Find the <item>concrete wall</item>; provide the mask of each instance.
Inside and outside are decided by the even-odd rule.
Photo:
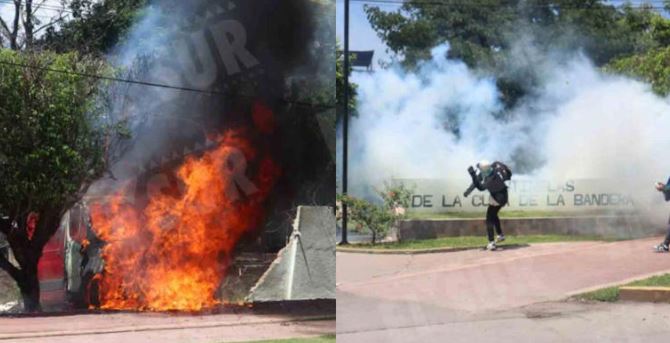
[[[665,223],[652,223],[638,216],[632,215],[625,216],[599,216],[540,218],[518,218],[501,220],[503,231],[506,235],[543,234],[594,235],[606,238],[632,238],[652,236],[663,233]],[[453,220],[407,220],[400,223],[398,230],[400,240],[410,240],[427,239],[443,237],[487,235],[484,219],[455,219]]]
[[[299,206],[294,224],[294,233],[288,245],[279,252],[275,260],[251,290],[246,300],[253,302],[268,302],[296,300],[335,299],[335,268],[336,264],[335,251],[335,218],[332,207],[321,207]]]
[[[614,211],[632,211],[636,209],[632,198],[629,194],[621,193],[617,180],[597,179],[549,180],[539,180],[522,176],[515,176],[509,183],[509,203],[506,209],[513,211],[535,212],[539,211],[560,212],[569,215],[576,213],[588,215],[587,212],[600,211],[607,213]],[[485,210],[489,201],[489,192],[474,191],[468,198],[463,197],[463,193],[471,182],[470,180],[446,179],[397,179],[393,182],[401,183],[412,190],[411,204],[407,210],[411,213],[432,213],[477,212]],[[658,204],[663,205],[663,197],[659,195],[656,199]],[[650,194],[654,194],[654,190],[650,188]]]

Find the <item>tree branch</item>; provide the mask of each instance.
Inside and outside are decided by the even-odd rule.
[[[42,30],[51,26],[52,26],[57,23],[63,21],[64,18],[63,15],[65,11],[65,6],[64,4],[62,8],[58,10],[58,14],[50,20],[50,22],[35,29],[33,33],[33,34],[37,34],[38,33]],[[43,0],[41,3],[36,6],[33,12],[36,13],[38,12],[40,8],[44,5],[47,0]]]
[[[34,13],[32,5],[33,5],[33,0],[25,0],[25,16],[23,22],[24,31],[26,48],[30,49],[32,48],[34,39],[34,25],[33,21],[34,17]]]
[[[41,0],[43,1],[36,5],[35,7],[34,13],[35,11],[35,13],[40,10],[42,6],[46,3],[47,0]]]
[[[10,36],[11,38],[11,33],[7,24],[1,16],[0,19],[0,28],[2,28],[5,32],[5,34],[9,40]]]
[[[10,45],[11,49],[15,50],[19,50],[18,41],[18,33],[20,17],[21,9],[21,4],[22,0],[14,0],[15,10],[13,26],[12,30],[10,32]]]
[[[52,26],[58,23],[63,21],[63,17],[62,16],[55,19],[54,19],[48,23],[39,27],[36,30],[35,28],[34,34],[36,34],[40,32],[40,31],[44,29]]]
[[[19,281],[21,278],[21,270],[16,267],[11,263],[9,261],[3,254],[0,254],[0,269],[5,270],[15,281]]]
[[[59,229],[61,216],[65,209],[61,208],[58,208],[50,206],[41,211],[40,216],[30,247],[36,251],[42,251],[42,249],[51,238],[55,232]]]
[[[7,236],[10,234],[11,230],[11,220],[8,216],[7,218],[0,217],[0,232],[1,232]]]

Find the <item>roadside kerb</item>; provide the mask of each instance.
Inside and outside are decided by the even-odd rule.
[[[468,247],[447,247],[439,248],[417,249],[391,249],[355,248],[338,246],[336,249],[337,252],[366,254],[392,254],[407,255],[420,254],[441,253],[456,252],[470,250],[483,250],[486,248],[482,246]],[[507,248],[516,248],[528,246],[528,244],[509,244],[507,245],[502,245],[498,246],[498,250],[504,250]]]
[[[113,328],[105,328],[88,330],[68,331],[34,332],[25,332],[4,334],[0,334],[0,341],[34,338],[80,336],[100,334],[108,334],[130,332],[159,331],[204,328],[227,327],[274,324],[287,325],[291,323],[314,321],[318,321],[335,320],[335,315],[320,315],[289,319],[276,319],[254,320],[246,322],[211,322],[192,324],[193,323],[177,324],[165,324],[121,327]]]
[[[648,302],[652,302],[656,303],[661,302],[666,303],[670,303],[670,287],[639,287],[627,286],[625,287],[621,287],[619,291],[619,300],[622,301]]]

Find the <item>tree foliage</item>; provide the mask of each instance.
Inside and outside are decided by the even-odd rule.
[[[310,62],[300,67],[297,73],[289,78],[290,93],[287,100],[313,104],[325,110],[333,109],[336,101],[336,90],[334,77],[336,72],[333,55],[336,50],[334,17],[327,14],[335,12],[333,3],[319,0],[312,0],[308,2],[310,10],[313,14],[314,26],[313,44],[309,45]],[[334,119],[335,110],[328,113]]]
[[[371,243],[374,244],[380,239],[384,238],[387,234],[390,228],[397,225],[399,221],[405,218],[405,209],[409,207],[411,196],[411,191],[402,184],[392,184],[386,183],[383,190],[376,191],[382,201],[380,205],[366,200],[347,195],[338,195],[338,202],[347,206],[348,213],[352,222],[356,223],[357,230],[366,229],[371,232]]]
[[[366,12],[370,23],[392,52],[403,58],[403,63],[410,68],[422,60],[430,58],[431,48],[447,42],[450,46],[447,58],[461,59],[470,67],[485,70],[497,76],[499,88],[507,105],[511,106],[533,86],[532,73],[512,67],[519,58],[513,53],[519,41],[529,41],[541,51],[582,51],[600,67],[613,59],[642,52],[668,44],[670,21],[664,18],[650,5],[633,7],[629,4],[618,8],[600,0],[477,0],[466,2],[459,0],[445,0],[438,2],[412,1],[407,1],[396,11],[386,12],[382,8],[366,6]]]
[[[345,106],[345,101],[344,97],[345,87],[348,87],[349,94],[348,105],[350,115],[355,115],[356,111],[356,107],[357,85],[349,80],[349,84],[345,86],[344,58],[344,54],[340,47],[338,41],[337,45],[335,63],[336,61],[336,74],[337,116],[338,123],[342,117]],[[350,65],[349,72],[350,76],[352,69]]]
[[[63,23],[67,14],[66,1],[64,0],[58,5],[44,1],[24,0],[12,0],[11,3],[6,2],[11,14],[6,18],[0,17],[0,47],[6,46],[13,50],[32,49],[37,36],[46,30],[51,29],[57,24]],[[41,10],[47,10],[51,12],[51,16],[38,15]]]
[[[23,203],[25,209],[62,203],[78,191],[82,182],[98,175],[103,165],[104,132],[100,126],[101,109],[96,104],[97,83],[89,78],[68,74],[72,72],[94,74],[104,69],[104,64],[90,59],[81,59],[75,54],[60,55],[48,53],[23,55],[0,49],[0,59],[4,62],[27,65],[32,68],[23,68],[10,65],[0,65],[0,92],[3,96],[0,100],[0,150],[2,154],[0,177],[3,181],[0,187],[0,209],[5,213],[13,213],[19,203]],[[58,73],[35,68],[47,68],[68,72]]]
[[[100,84],[94,79],[74,74],[105,74],[108,69],[103,62],[81,57],[74,53],[61,55],[53,53],[23,53],[0,49],[0,148],[0,232],[5,234],[19,265],[15,266],[0,255],[0,268],[8,272],[17,282],[22,294],[26,310],[33,311],[39,309],[39,283],[37,279],[37,264],[44,246],[58,228],[62,214],[82,198],[87,188],[105,170],[106,158],[105,152],[115,138],[115,127],[105,120],[105,101],[100,101]],[[29,222],[31,217],[37,219],[33,227]]]
[[[83,54],[102,55],[109,52],[124,36],[138,17],[142,15],[141,9],[151,0],[64,0],[57,4],[42,1],[26,0],[11,0],[11,14],[7,19],[0,18],[0,46],[5,46],[13,50],[21,50],[46,49],[62,52],[77,51]]]
[[[45,35],[41,40],[40,44],[48,49],[60,52],[77,51],[83,54],[101,55],[107,53],[122,40],[125,34],[136,20],[142,13],[141,9],[150,1],[146,0],[104,0],[100,1],[90,0],[70,0],[69,9],[72,13],[72,18],[58,27],[52,26],[48,28]]]
[[[616,59],[604,67],[606,71],[618,73],[630,76],[641,80],[650,83],[654,92],[662,96],[670,95],[670,46],[653,50],[644,53],[624,58]]]

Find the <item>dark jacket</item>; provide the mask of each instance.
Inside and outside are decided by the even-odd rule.
[[[667,182],[663,191],[663,192],[665,199],[666,203],[668,201],[670,201],[670,177]]]
[[[499,163],[495,161],[492,165],[492,172],[486,177],[482,179],[482,175],[477,175],[471,174],[473,183],[477,189],[481,191],[488,190],[497,203],[504,207],[508,202],[508,189],[504,182],[506,180],[502,170],[495,164]]]

